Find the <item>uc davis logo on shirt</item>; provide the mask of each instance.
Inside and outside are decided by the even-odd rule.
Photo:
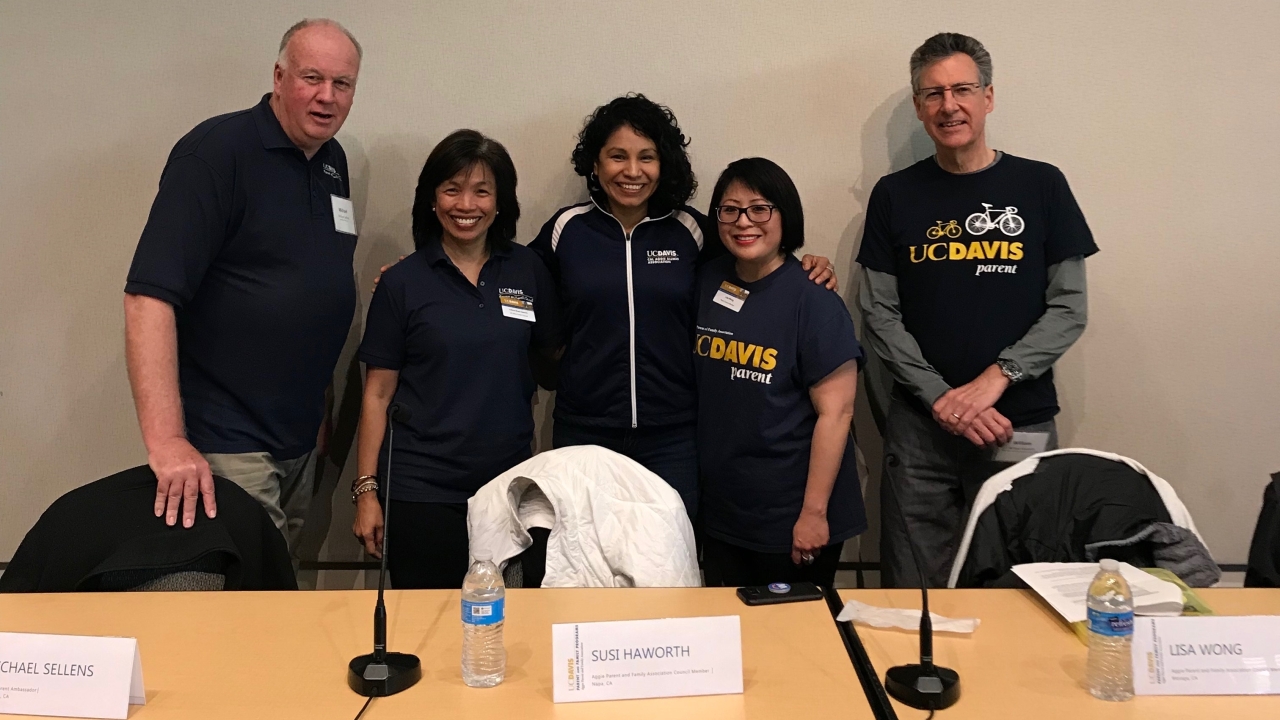
[[[743,367],[730,367],[731,379],[744,379],[765,384],[771,384],[772,370],[776,368],[776,349],[706,334],[697,334],[694,351],[697,355],[738,365]],[[759,370],[749,370],[748,366]]]
[[[332,166],[326,163],[322,164],[323,170],[326,174],[335,179],[342,182],[342,175]]]
[[[944,221],[938,220],[933,227],[928,228],[925,233],[927,240],[951,239],[951,242],[936,242],[908,247],[909,258],[912,263],[931,261],[1005,260],[1017,262],[1023,258],[1023,243],[1004,240],[988,241],[954,242],[964,234],[957,220]],[[1002,210],[996,210],[991,203],[981,203],[985,211],[972,213],[966,219],[964,227],[971,235],[982,235],[995,228],[1006,236],[1013,237],[1022,233],[1025,228],[1025,220],[1017,214],[1017,207],[1007,206]],[[979,264],[974,274],[993,273],[1016,274],[1017,265],[1007,264]]]
[[[647,264],[651,265],[658,264],[671,264],[679,261],[679,255],[677,250],[648,250],[646,253]]]

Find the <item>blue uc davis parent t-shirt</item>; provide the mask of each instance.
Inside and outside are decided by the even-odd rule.
[[[816,415],[808,390],[846,362],[863,358],[848,309],[838,295],[809,281],[799,262],[789,254],[781,267],[754,284],[737,279],[732,255],[706,263],[699,276],[694,354],[698,392],[698,451],[703,480],[702,510],[705,533],[720,540],[760,552],[790,552],[792,531],[802,509]],[[832,543],[841,542],[867,529],[852,439],[848,441],[826,513]],[[724,281],[748,292],[739,312],[712,301]]]
[[[530,348],[553,349],[559,344],[559,312],[555,286],[543,262],[528,248],[515,244],[493,251],[474,286],[449,259],[438,240],[428,244],[385,272],[371,302],[358,358],[367,364],[400,372],[394,400],[411,410],[409,422],[396,425],[392,483],[392,499],[416,502],[464,503],[480,486],[531,456],[534,427],[531,402],[536,387],[529,361]],[[377,469],[381,477],[386,469],[386,436]]]
[[[1087,257],[1097,252],[1093,237],[1062,173],[1052,165],[1005,154],[986,170],[965,174],[946,173],[932,156],[880,180],[871,193],[858,262],[866,268],[896,276],[904,326],[918,344],[925,360],[954,388],[970,382],[995,361],[1003,350],[1017,343],[1044,314],[1049,267],[1073,257]],[[1049,421],[1059,410],[1051,369],[1039,377],[1010,386],[994,407],[1016,426]],[[907,399],[926,415],[930,410],[921,399],[909,395]]]

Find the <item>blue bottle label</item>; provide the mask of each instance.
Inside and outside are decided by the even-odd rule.
[[[505,598],[487,602],[476,602],[462,601],[462,621],[467,624],[482,626],[495,624],[503,621]]]
[[[1090,631],[1105,636],[1122,637],[1131,636],[1133,632],[1134,615],[1132,611],[1119,613],[1109,613],[1088,608],[1087,615],[1087,620]]]

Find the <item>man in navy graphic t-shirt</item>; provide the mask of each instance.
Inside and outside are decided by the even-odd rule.
[[[927,40],[911,57],[913,101],[918,116],[935,145],[936,155],[882,178],[871,193],[858,261],[863,268],[858,300],[864,319],[864,339],[885,363],[896,382],[884,430],[885,456],[881,498],[881,560],[884,586],[915,586],[919,581],[907,542],[915,542],[929,585],[945,585],[964,523],[967,504],[982,482],[1003,465],[996,453],[1018,433],[1035,447],[1055,449],[1057,440],[1054,418],[1059,410],[1051,366],[1082,334],[1086,320],[1085,258],[1097,251],[1091,233],[1062,173],[1056,167],[990,149],[985,140],[985,117],[994,109],[991,58],[979,41],[963,35],[944,32]]]

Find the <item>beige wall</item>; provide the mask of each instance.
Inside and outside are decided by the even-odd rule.
[[[166,155],[178,137],[207,116],[250,106],[265,91],[281,31],[304,14],[330,14],[347,23],[367,49],[354,110],[339,137],[350,155],[361,234],[354,271],[366,289],[378,265],[410,247],[409,212],[415,176],[432,144],[455,127],[473,126],[506,142],[519,167],[525,242],[553,210],[579,198],[582,186],[567,164],[576,128],[592,107],[624,91],[640,90],[674,108],[689,136],[705,192],[727,160],[750,154],[768,155],[792,172],[806,201],[811,250],[834,258],[848,288],[867,196],[877,178],[931,152],[910,110],[905,60],[927,35],[945,29],[975,34],[994,54],[998,107],[988,126],[995,147],[1057,164],[1066,172],[1103,251],[1090,261],[1091,323],[1082,341],[1059,363],[1063,441],[1132,455],[1175,485],[1221,563],[1243,563],[1267,473],[1280,469],[1280,390],[1277,386],[1280,255],[1276,244],[1280,57],[1274,39],[1280,8],[1273,0],[1212,5],[1198,2],[731,2],[208,3],[146,2],[74,3],[0,1],[0,515],[0,559],[7,559],[44,506],[74,486],[145,460],[133,415],[123,361],[121,287]],[[328,558],[356,558],[346,528],[349,506],[338,493]],[[875,438],[866,437],[869,461],[878,464]]]

